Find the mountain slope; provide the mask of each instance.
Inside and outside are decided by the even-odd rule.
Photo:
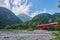
[[[25,14],[21,14],[17,16],[24,22],[31,20],[31,17]]]
[[[56,13],[52,15],[55,17],[53,18],[55,18],[59,17],[60,19],[60,13]]]
[[[33,18],[31,19],[33,20],[31,20],[33,24],[38,24],[36,25],[40,24],[38,25],[42,24],[45,24],[50,23],[54,21],[54,19],[53,15],[51,15],[48,13],[41,13],[43,14],[39,14]]]
[[[7,9],[3,7],[0,7],[0,28],[2,28],[2,26],[10,25],[13,24],[22,23],[22,22],[14,13]]]

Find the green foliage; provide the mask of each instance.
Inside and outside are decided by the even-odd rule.
[[[33,25],[29,24],[26,24],[22,23],[24,24],[19,24],[9,25],[5,26],[5,29],[14,29],[25,30],[33,30],[37,29],[37,27]]]
[[[60,40],[60,34],[55,35],[58,36],[53,40]]]
[[[58,32],[56,35],[56,38],[51,39],[54,40],[60,40],[60,18],[56,18],[55,22],[57,22],[57,26],[55,27]]]
[[[51,22],[57,22],[56,19],[57,21],[59,17],[60,18],[60,13],[56,13],[53,15],[51,15],[47,13],[43,13],[41,14],[40,14],[36,16],[33,18],[32,19],[32,20],[25,22],[21,24],[17,24],[11,25],[4,27],[7,29],[14,29],[27,30],[37,30],[37,28],[38,30],[37,25],[45,24],[49,23],[49,19],[53,20]],[[55,31],[53,30],[58,30],[59,26],[58,28],[52,27],[48,27],[44,30],[48,30],[53,31],[51,30]],[[54,21],[54,20],[55,20],[56,21]],[[60,19],[59,19],[59,20],[60,20]]]
[[[60,4],[58,4],[58,8],[60,8]]]
[[[54,18],[55,22],[59,23],[57,24],[59,25],[55,27],[55,30],[60,30],[60,13],[56,13],[52,16],[56,17]]]
[[[55,19],[60,18],[60,13],[55,13],[54,15],[53,13],[54,20],[57,20]]]
[[[32,21],[37,23],[38,24],[45,24],[49,23],[49,19],[53,20],[51,22],[55,21],[54,20],[53,16],[47,13],[43,13],[41,14],[40,14],[36,16],[32,19]]]
[[[59,31],[60,31],[60,18],[56,18],[55,22],[57,22],[56,30]]]
[[[35,24],[37,27],[37,25],[46,24],[54,22],[54,18],[53,15],[51,15],[47,13],[44,13],[40,14],[36,16],[31,20],[32,24]],[[54,27],[48,27],[44,30],[54,30]],[[51,19],[51,22],[48,21]]]
[[[58,32],[54,32],[51,34],[55,37],[51,39],[49,40],[60,40],[60,33]]]
[[[51,31],[55,31],[55,27],[52,26],[50,27],[45,28],[45,30]]]
[[[5,27],[3,26],[9,25],[21,23],[23,22],[11,11],[3,7],[0,7],[0,29],[3,29]]]

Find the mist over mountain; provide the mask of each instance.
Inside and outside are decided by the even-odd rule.
[[[19,19],[20,19],[24,22],[28,21],[32,19],[31,17],[25,14],[20,14],[18,15]]]
[[[4,26],[13,24],[22,23],[22,22],[14,13],[7,9],[3,7],[0,7],[0,28],[2,28]]]

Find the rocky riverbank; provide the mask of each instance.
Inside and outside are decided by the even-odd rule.
[[[42,30],[38,30],[30,31],[23,30],[19,32],[14,33],[16,32],[10,32],[4,31],[0,31],[0,40],[48,40],[52,38],[51,33],[51,31]]]

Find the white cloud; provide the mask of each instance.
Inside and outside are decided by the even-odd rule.
[[[41,13],[37,11],[31,14],[31,16],[32,18],[37,15]]]
[[[44,10],[39,12],[42,13],[47,13],[51,14],[51,12],[50,12],[45,8],[42,9]]]
[[[14,0],[12,4],[15,6],[12,8],[12,11],[17,15],[23,13],[28,15],[29,13],[31,5],[32,6],[30,2],[27,6],[27,2],[29,1],[25,0],[27,1],[21,0]],[[23,4],[23,2],[24,2],[24,3]]]
[[[16,5],[21,5],[21,0],[14,0],[13,3],[13,5],[18,6]]]
[[[27,15],[29,15],[30,10],[30,6],[31,8],[32,4],[27,2],[29,1],[27,0],[0,0],[0,7],[5,7],[9,9],[15,13],[17,15],[23,13]],[[47,12],[47,10],[48,9],[44,8],[43,11],[36,11],[32,13],[31,12],[31,17],[33,17],[41,13],[50,13],[52,12]],[[13,4],[12,9],[10,9],[11,5],[10,6],[10,1],[11,1],[12,6]]]
[[[20,5],[20,7],[14,7],[13,6],[12,11],[17,15],[21,13],[28,14],[30,10],[30,5]]]
[[[32,16],[30,17],[33,17],[39,14],[43,13],[47,13],[46,7],[45,9],[44,7],[43,11],[36,11],[30,15]]]
[[[45,13],[47,12],[46,8],[44,8],[42,12]]]
[[[1,0],[0,3],[0,7],[4,7],[9,9],[15,13],[17,15],[23,13],[28,15],[30,10],[31,5],[32,6],[30,2],[29,4],[28,1],[29,0]],[[9,1],[13,1],[10,3],[13,5],[12,9],[10,9],[11,5],[10,5]],[[27,6],[27,2],[28,4]]]
[[[47,13],[47,9],[45,8],[44,7],[42,12],[41,10],[40,13]]]
[[[52,13],[46,10],[48,9],[44,8],[43,7],[43,11],[36,11],[30,15],[32,16],[30,17],[33,17],[39,14],[46,13],[47,13],[51,14]]]
[[[10,9],[10,5],[9,0],[6,0],[5,3],[6,4],[5,7],[9,9]]]
[[[5,0],[0,0],[0,5],[5,5],[5,2],[4,4]]]
[[[0,0],[0,7],[4,7],[9,9],[10,8],[9,1],[10,0]]]

